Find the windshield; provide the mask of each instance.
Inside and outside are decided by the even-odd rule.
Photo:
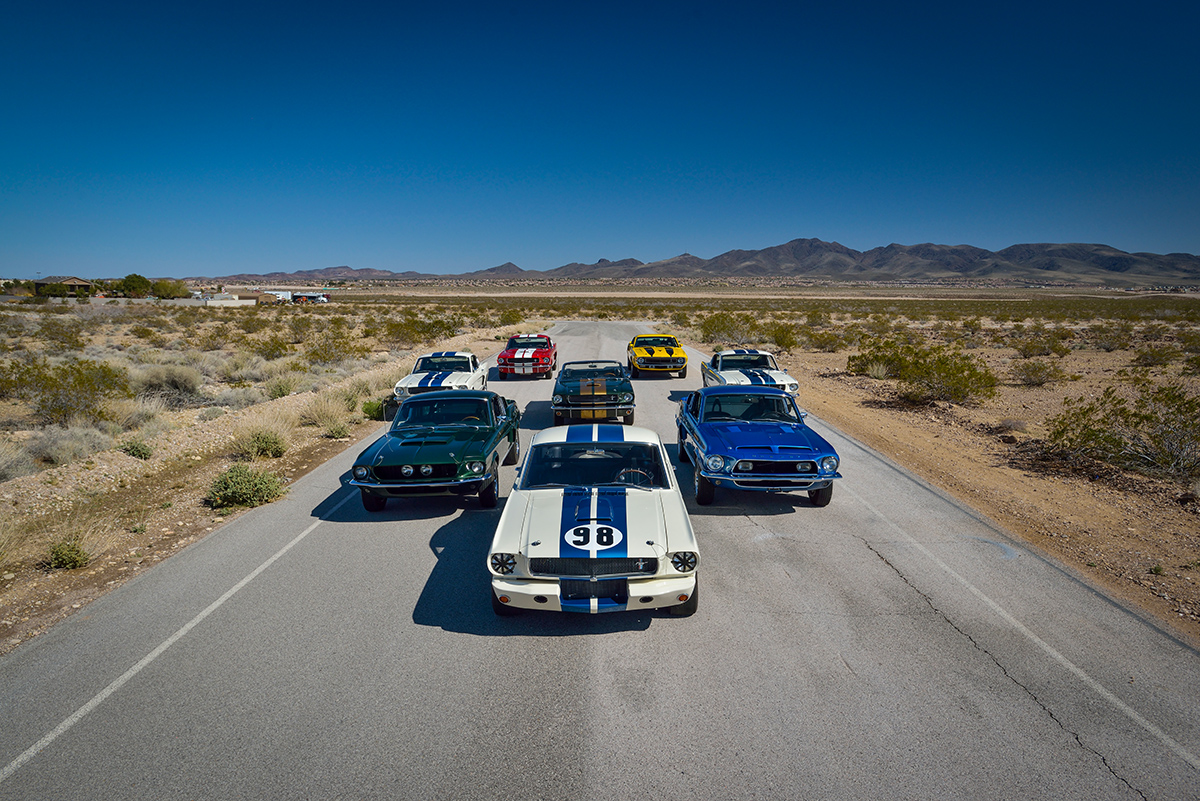
[[[531,348],[542,349],[549,349],[549,340],[543,337],[511,337],[508,342],[507,349],[527,349]]]
[[[667,488],[668,484],[659,448],[648,443],[551,443],[536,446],[529,451],[522,475],[522,489],[557,487],[630,486],[648,488]]]
[[[429,356],[418,359],[413,371],[414,373],[437,372],[471,372],[469,357],[437,357]]]
[[[481,426],[489,424],[490,420],[487,401],[482,398],[446,398],[442,399],[415,399],[407,401],[401,406],[393,423],[393,429],[405,425],[439,425],[460,424]]]
[[[638,337],[635,341],[635,347],[641,348],[650,347],[675,348],[679,347],[678,341],[674,337],[666,336],[659,337]]]
[[[750,369],[776,369],[776,365],[772,356],[768,354],[728,354],[721,357],[720,369],[725,370]]]
[[[564,366],[560,374],[560,379],[567,380],[598,378],[624,378],[624,369],[618,363],[604,366],[580,366],[574,367]]]
[[[701,422],[737,421],[748,422],[778,422],[799,423],[800,419],[790,398],[780,395],[748,394],[721,394],[705,398]]]

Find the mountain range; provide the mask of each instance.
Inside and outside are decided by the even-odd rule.
[[[818,280],[883,282],[982,281],[997,283],[1056,283],[1119,286],[1200,285],[1200,255],[1180,254],[1129,253],[1102,244],[1020,244],[995,252],[967,245],[897,244],[861,251],[817,239],[796,239],[784,244],[759,250],[732,250],[708,260],[685,253],[670,259],[646,263],[631,258],[618,261],[602,259],[593,264],[573,263],[545,271],[525,270],[510,262],[488,269],[452,275],[336,267],[287,273],[241,274],[188,280],[234,283],[282,283],[346,281],[401,281],[425,279],[514,280],[568,279],[574,282],[605,279],[742,278],[792,277]]]

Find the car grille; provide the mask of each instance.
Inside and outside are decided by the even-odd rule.
[[[567,396],[566,401],[568,405],[578,406],[610,405],[618,402],[618,396],[615,394],[608,394],[604,395],[585,395]]]
[[[736,464],[734,470],[734,477],[743,476],[768,475],[785,475],[789,476],[806,475],[815,475],[817,471],[817,464],[812,460],[794,461],[768,461],[743,459]],[[738,468],[748,463],[753,467],[749,470],[743,470]]]
[[[376,477],[382,482],[421,482],[436,479],[447,479],[456,477],[458,473],[458,464],[436,464],[432,466],[433,473],[429,476],[420,475],[420,465],[414,465],[414,471],[412,476],[406,477],[402,475],[400,465],[377,466],[373,468]]]
[[[640,361],[640,366],[653,367],[671,367],[682,366],[686,361],[681,358],[653,357],[643,357]]]
[[[658,560],[654,558],[605,558],[593,559],[578,557],[530,559],[530,572],[535,575],[558,576],[602,576],[653,575],[658,571]]]
[[[560,583],[560,596],[563,601],[578,601],[587,600],[592,598],[611,599],[621,604],[628,603],[628,586],[625,579],[613,579],[600,581],[572,580],[563,579]]]
[[[417,394],[436,391],[443,391],[451,387],[435,386],[422,387],[420,386],[411,386],[407,388],[409,394]]]
[[[534,358],[513,358],[508,361],[515,366],[531,366],[540,363],[538,359]]]

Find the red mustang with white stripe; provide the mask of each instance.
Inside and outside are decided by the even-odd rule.
[[[505,348],[497,357],[498,376],[502,381],[512,375],[530,375],[542,378],[549,378],[557,367],[557,347],[547,334],[511,336]]]

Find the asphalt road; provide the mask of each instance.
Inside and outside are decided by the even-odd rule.
[[[1197,653],[1033,553],[885,458],[810,418],[840,451],[843,475],[829,507],[817,509],[803,496],[718,491],[713,507],[689,506],[702,553],[700,610],[693,618],[637,613],[586,616],[534,612],[501,620],[491,613],[484,557],[501,509],[482,510],[474,499],[392,501],[383,514],[368,514],[345,482],[356,448],[297,481],[286,499],[246,514],[0,660],[0,799],[577,799],[590,798],[1183,799],[1200,797],[1200,662]],[[624,342],[646,326],[566,322],[553,330],[563,359],[624,357]],[[675,441],[674,401],[700,384],[697,352],[688,377],[637,380],[638,422]],[[524,408],[523,441],[548,424],[551,381],[494,379],[489,384]],[[502,505],[516,475],[504,467]]]

